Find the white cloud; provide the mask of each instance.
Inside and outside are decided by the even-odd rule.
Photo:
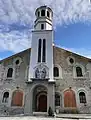
[[[26,33],[27,31],[26,32],[22,31],[24,32],[14,31],[13,32],[7,33],[0,33],[0,51],[13,51],[15,53],[23,50],[30,47],[31,45],[31,31],[29,36],[28,34],[30,33]]]
[[[75,23],[80,21],[84,23],[87,22],[91,23],[91,3],[88,1],[90,0],[0,0],[0,44],[0,51],[5,51],[10,50],[8,51],[18,52],[29,47],[30,47],[31,41],[31,33],[29,33],[33,27],[33,23],[35,19],[35,14],[34,16],[35,9],[41,5],[46,5],[50,6],[53,10],[54,14],[53,21],[53,23],[55,27],[58,25],[63,25],[63,24],[67,25],[71,23]]]

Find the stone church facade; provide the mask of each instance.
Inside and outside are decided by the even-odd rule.
[[[53,13],[51,9],[49,7],[45,6],[40,6],[42,7],[37,8],[35,13],[36,17],[36,19],[34,23],[34,29],[32,32],[32,43],[31,48],[16,54],[0,61],[0,115],[14,115],[18,114],[31,115],[41,113],[47,114],[48,112],[49,107],[51,107],[53,111],[53,112],[60,113],[91,113],[91,59],[81,56],[53,45],[53,35],[54,37],[53,30],[52,21]]]

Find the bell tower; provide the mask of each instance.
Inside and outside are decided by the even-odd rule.
[[[46,6],[42,6],[38,8],[37,8],[35,12],[36,18],[35,22],[34,23],[34,30],[32,32],[32,36],[31,51],[30,62],[29,73],[29,77],[28,81],[33,81],[33,79],[39,80],[43,80],[54,81],[53,78],[53,28],[52,23],[53,13],[51,9],[52,8],[50,8]]]
[[[28,85],[28,89],[26,97],[27,102],[26,102],[24,111],[25,111],[26,114],[29,114],[37,111],[38,112],[48,112],[49,107],[51,107],[54,112],[55,110],[55,81],[53,78],[53,29],[52,22],[53,14],[52,9],[46,6],[42,6],[38,8],[37,8],[35,12],[36,18],[36,19],[34,23],[34,29],[32,32],[32,39],[31,46],[30,61],[29,68],[28,81],[26,82]],[[41,104],[41,100],[44,104],[45,105]]]
[[[36,30],[52,30],[52,23],[53,13],[51,9],[49,7],[45,6],[41,6],[40,8],[36,9],[36,13],[35,11],[36,18],[34,28]]]

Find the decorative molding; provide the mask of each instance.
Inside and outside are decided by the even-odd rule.
[[[38,65],[34,68],[34,78],[39,79],[44,79],[49,78],[49,68],[43,63],[42,63]]]
[[[20,66],[20,65],[22,62],[22,58],[20,57],[16,57],[13,62],[14,66]],[[19,60],[19,64],[16,65],[16,61]]]

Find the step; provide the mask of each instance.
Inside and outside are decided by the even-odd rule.
[[[36,116],[47,116],[48,115],[47,112],[33,112],[33,115]]]

